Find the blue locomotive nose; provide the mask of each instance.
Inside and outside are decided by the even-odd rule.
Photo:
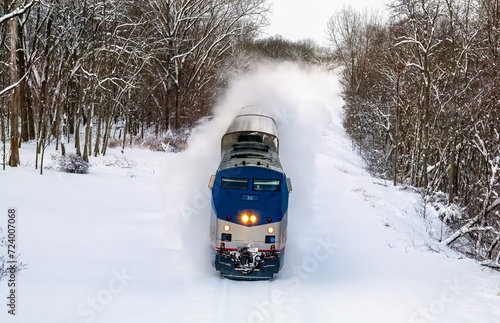
[[[267,224],[281,221],[288,208],[288,190],[286,186],[286,178],[283,173],[270,169],[260,167],[246,166],[245,167],[231,168],[220,171],[217,175],[212,190],[212,201],[214,210],[218,219],[224,220],[248,226]]]

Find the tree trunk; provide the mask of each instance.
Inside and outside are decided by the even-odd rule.
[[[399,153],[399,131],[400,109],[400,89],[399,85],[400,79],[400,74],[398,69],[397,73],[396,88],[396,114],[395,137],[395,141],[394,162],[393,185],[396,186],[397,184],[398,167]]]
[[[175,106],[175,129],[178,130],[180,129],[180,122],[181,124],[180,115],[180,100],[179,95],[180,97],[180,91],[178,83],[176,87]]]
[[[45,144],[42,144],[41,156],[40,169],[40,175],[43,175],[43,169],[44,155],[46,147]]]
[[[101,152],[103,156],[106,154],[106,150],[108,142],[109,132],[109,124],[110,122],[109,117],[106,116],[105,121],[106,121],[105,126],[104,134],[103,137],[102,152]]]
[[[90,110],[90,114],[88,122],[89,129],[88,142],[88,155],[91,156],[92,154],[92,142],[93,124],[93,114],[94,110],[93,105]]]
[[[28,141],[36,138],[35,134],[34,125],[33,112],[31,104],[30,91],[28,85],[27,78],[22,79],[20,84],[21,94],[20,102],[21,124],[21,142],[28,142]],[[26,74],[26,65],[24,48],[18,50],[19,75],[22,77]],[[24,42],[23,28],[19,28],[18,33],[20,41]]]
[[[80,79],[78,92],[77,107],[76,119],[77,117],[75,128],[75,143],[76,153],[78,156],[82,156],[80,144],[80,124],[82,117],[83,111],[83,71],[80,71]]]
[[[96,158],[99,153],[100,147],[99,148],[99,143],[101,139],[101,129],[102,115],[98,110],[98,116],[96,133],[96,137],[95,141],[96,141],[94,149],[94,155]]]
[[[14,89],[10,105],[11,116],[11,134],[10,138],[11,144],[11,153],[9,163],[10,167],[17,167],[20,162],[19,157],[19,141],[20,137],[19,132],[19,115],[21,100],[20,86],[16,86]],[[16,52],[17,48],[18,26],[17,16],[9,20],[10,32],[10,61],[11,65],[10,72],[10,78],[11,84],[15,84],[19,78],[17,66],[17,56]],[[17,9],[17,4],[13,3],[13,10]]]
[[[31,105],[31,100],[28,95],[28,103],[26,107],[28,121],[28,126],[29,140],[35,140],[36,138],[35,122],[32,104]]]
[[[453,145],[450,158],[448,180],[448,204],[454,203],[453,202],[456,191],[456,179],[457,175],[456,168],[455,160],[456,158],[455,152],[455,148]]]
[[[89,131],[90,115],[89,117],[90,112],[88,112],[86,117],[85,128],[84,148],[83,155],[83,160],[87,162],[89,161],[88,154],[89,156],[88,148],[90,144],[88,141],[89,139]]]
[[[126,112],[125,115],[125,119],[124,134],[123,139],[122,148],[121,152],[124,153],[124,151],[126,143],[127,134],[129,126],[130,119],[129,118]]]
[[[61,94],[58,94],[56,97],[55,112],[55,116],[53,122],[52,134],[56,140],[56,145],[55,150],[58,150],[59,148],[60,139],[61,135],[61,115],[63,107],[63,99]]]
[[[89,162],[89,158],[92,154],[92,124],[93,112],[93,108],[90,108],[87,112],[86,118],[85,139],[84,148],[83,159],[87,162]]]
[[[69,98],[67,107],[67,130],[68,144],[71,137],[75,132],[75,116],[77,109],[75,102],[75,95],[74,93],[76,85],[74,82],[70,81],[68,85],[69,89],[68,98]]]
[[[45,56],[43,66],[42,78],[40,90],[40,107],[39,118],[38,137],[37,141],[36,162],[36,169],[38,166],[38,155],[41,154],[41,169],[40,174],[44,173],[43,172],[43,160],[45,148],[45,144],[48,139],[49,135],[48,130],[48,120],[50,113],[48,110],[47,97],[47,83],[49,72],[50,59],[49,50],[49,44],[51,41],[52,17],[50,14],[47,21],[46,31],[47,37],[47,43],[44,50],[44,54]]]
[[[1,136],[3,155],[3,160],[2,162],[3,166],[3,170],[7,169],[6,168],[6,127],[4,122],[4,118],[3,111],[0,110],[0,124]],[[3,107],[3,103],[2,101],[2,105]]]
[[[427,55],[425,58],[425,76],[426,84],[424,88],[424,101],[423,114],[424,112],[423,121],[423,147],[422,170],[422,177],[423,175],[422,183],[422,187],[426,189],[428,185],[428,174],[427,170],[428,166],[429,151],[430,137],[429,139],[430,123],[430,110],[431,82],[431,78],[429,74],[427,60],[428,62]]]
[[[80,139],[79,133],[80,129],[79,130],[80,124],[80,118],[78,115],[77,119],[75,127],[75,142],[76,154],[79,156],[81,156]],[[80,110],[80,108],[77,109]],[[79,115],[80,113],[77,114]]]

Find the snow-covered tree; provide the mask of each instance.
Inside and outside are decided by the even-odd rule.
[[[497,1],[467,0],[396,0],[391,5],[391,19],[381,26],[382,31],[373,42],[361,42],[345,35],[356,35],[355,30],[361,30],[359,21],[367,20],[354,13],[348,14],[343,33],[337,30],[334,34],[334,47],[338,61],[343,63],[345,71],[341,75],[345,103],[344,126],[358,146],[370,169],[379,175],[420,187],[427,197],[440,192],[446,192],[449,204],[456,203],[465,209],[465,215],[449,222],[450,236],[444,242],[480,259],[492,259],[498,263],[500,248],[500,236],[498,162],[500,154],[498,101],[500,103],[499,53],[498,38],[500,7]],[[364,44],[366,53],[378,53],[367,65],[360,54],[362,46],[349,44]],[[344,39],[343,46],[339,46],[338,39]],[[340,25],[338,17],[334,23]]]

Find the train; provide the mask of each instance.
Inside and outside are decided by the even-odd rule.
[[[291,180],[286,175],[279,160],[279,142],[275,120],[269,110],[260,106],[247,106],[242,108],[229,125],[221,140],[221,160],[215,175],[211,176],[208,186],[211,190],[210,238],[213,255],[212,264],[222,277],[237,280],[272,280],[283,266],[287,236],[289,195],[292,190]]]

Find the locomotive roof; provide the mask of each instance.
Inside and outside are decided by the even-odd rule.
[[[221,146],[221,154],[232,145],[238,142],[239,135],[246,134],[257,134],[261,136],[264,143],[268,144],[272,150],[278,152],[278,140],[275,120],[271,117],[269,113],[265,111],[263,107],[257,106],[248,106],[242,108],[237,116],[232,121],[222,139]]]
[[[275,124],[275,120],[271,117],[269,113],[265,112],[263,107],[257,106],[248,106],[242,108],[237,116],[233,120],[227,130],[225,134],[229,133],[245,131],[252,132],[259,132],[269,134],[277,137],[277,133]]]
[[[236,167],[254,166],[272,169],[276,171],[283,172],[279,157],[276,151],[272,150],[270,146],[264,143],[252,142],[241,142],[239,143],[233,144],[224,151],[219,167],[219,171],[224,169]]]

